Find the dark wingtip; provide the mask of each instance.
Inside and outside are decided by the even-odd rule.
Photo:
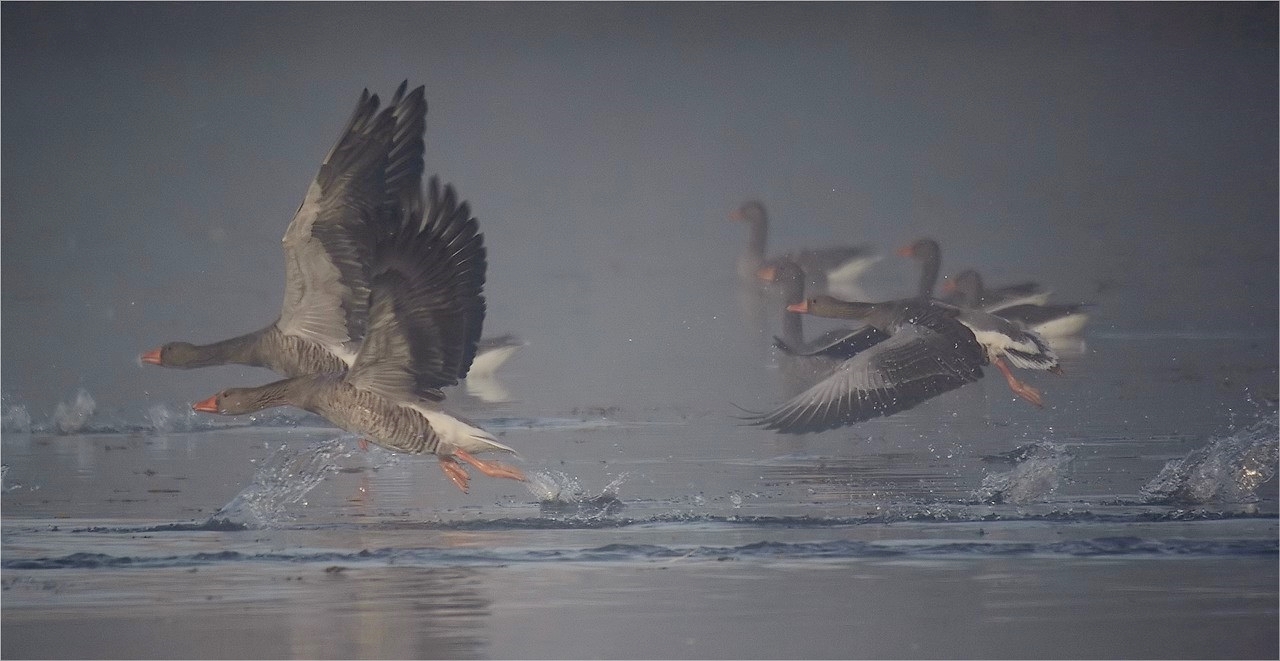
[[[745,416],[732,416],[738,420],[743,420],[752,421],[745,425],[739,426],[760,426],[764,423],[763,419],[768,414],[764,412],[754,411],[741,406],[733,402],[729,402],[730,405],[742,412],[748,414]]]

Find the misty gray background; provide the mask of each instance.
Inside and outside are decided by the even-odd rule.
[[[873,275],[884,297],[913,292],[916,270],[891,250],[923,234],[942,242],[945,273],[977,265],[992,283],[1036,278],[1061,299],[1099,301],[1091,333],[1235,334],[1274,342],[1277,322],[1277,5],[1273,4],[550,4],[5,4],[3,12],[2,389],[7,400],[26,404],[38,420],[82,386],[105,408],[134,414],[155,402],[190,402],[224,387],[272,380],[263,370],[229,367],[186,372],[138,366],[137,353],[168,340],[213,341],[259,328],[277,316],[283,285],[280,236],[363,87],[386,97],[402,79],[427,86],[426,169],[457,186],[480,220],[490,252],[488,334],[515,332],[531,343],[507,368],[516,395],[528,409],[610,405],[677,406],[693,392],[712,402],[742,402],[739,363],[762,360],[760,331],[744,325],[732,266],[746,235],[726,214],[746,198],[760,197],[774,217],[771,251],[830,242],[871,242],[888,255]]]

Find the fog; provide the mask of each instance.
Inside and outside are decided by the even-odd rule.
[[[169,340],[212,341],[260,328],[278,315],[283,287],[280,236],[363,88],[387,97],[401,80],[427,87],[426,171],[456,185],[479,219],[489,251],[487,335],[513,331],[530,343],[508,366],[516,395],[528,407],[677,405],[695,393],[709,402],[739,402],[739,365],[763,360],[762,330],[745,322],[732,265],[747,236],[726,215],[745,199],[759,198],[771,212],[770,251],[832,243],[873,243],[886,256],[869,277],[878,296],[913,292],[915,268],[891,250],[923,234],[940,239],[946,274],[975,265],[993,282],[1036,279],[1054,290],[1056,299],[1097,301],[1091,333],[1200,333],[1275,338],[1277,323],[1277,6],[1273,4],[722,4],[716,3],[4,4],[3,14],[2,391],[40,416],[83,386],[107,409],[133,413],[155,403],[189,402],[229,385],[252,385],[274,378],[264,370],[230,367],[185,372],[138,366],[138,353]]]

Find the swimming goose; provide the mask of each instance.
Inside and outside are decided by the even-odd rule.
[[[990,289],[986,288],[979,273],[971,268],[957,274],[943,284],[940,300],[958,306],[982,309],[987,312],[997,313],[1017,305],[1043,305],[1047,304],[1050,293],[1043,290],[1037,283],[1027,282]]]
[[[390,104],[379,114],[379,98],[365,90],[338,141],[327,156],[282,239],[286,265],[286,293],[280,317],[269,326],[247,334],[207,345],[171,342],[142,354],[142,363],[185,369],[234,363],[268,368],[284,376],[337,371],[350,367],[367,324],[368,277],[365,269],[372,240],[382,230],[376,226],[379,218],[398,218],[398,210],[421,220],[424,212],[421,187],[426,107],[423,86],[405,94],[406,80],[396,91]],[[454,189],[446,184],[442,195],[436,178],[431,178],[427,214],[448,213],[456,206]],[[500,341],[483,341],[476,363],[495,368],[515,350]],[[385,214],[366,212],[381,205],[391,210]]]
[[[1027,282],[990,290],[983,290],[979,305],[963,306],[961,307],[977,307],[987,312],[995,312],[1003,307],[1025,303],[1047,303],[1049,293],[1043,291],[1038,283]],[[923,270],[918,292],[920,296],[934,297],[934,291],[939,275],[941,260],[940,246],[934,239],[922,238],[897,250],[897,255],[915,259],[920,262]],[[961,305],[961,295],[952,294],[948,288],[939,299],[948,304]],[[964,271],[955,278],[970,278],[976,276],[976,272]]]
[[[472,465],[486,475],[524,481],[520,470],[494,461],[481,461],[472,455],[484,452],[515,452],[477,425],[441,407],[442,387],[456,384],[474,359],[485,313],[484,285],[486,261],[483,237],[465,202],[448,213],[432,214],[421,224],[408,212],[399,227],[374,238],[369,261],[368,328],[349,368],[292,377],[258,387],[226,389],[193,405],[195,411],[234,416],[289,404],[323,416],[338,427],[360,435],[389,450],[412,454],[435,453],[446,476],[466,493],[470,477],[459,461]],[[319,337],[324,344],[336,344],[336,338]]]
[[[1005,360],[1021,368],[1061,372],[1057,355],[1045,340],[1035,331],[1011,322],[1004,318],[978,309],[957,309],[956,319],[968,327],[986,350],[990,363],[1000,369],[1013,393],[1037,406],[1043,406],[1043,401],[1038,389],[1020,381],[1014,376]],[[923,238],[900,250],[898,254],[911,257],[921,262],[922,270],[917,292],[920,300],[930,300],[940,267],[941,259],[940,248],[935,240]]]
[[[970,330],[956,319],[959,309],[919,298],[875,303],[851,303],[820,295],[787,307],[791,312],[862,321],[882,338],[839,364],[829,376],[769,413],[751,416],[752,424],[783,433],[806,433],[823,431],[907,410],[933,397],[980,379],[987,355]]]
[[[991,291],[984,289],[981,277],[976,271],[966,270],[944,284],[943,289],[954,297],[955,304],[962,307],[983,309],[1035,331],[1045,338],[1059,338],[1077,335],[1082,331],[1088,319],[1088,314],[1083,310],[1090,305],[1085,303],[1067,304],[1053,304],[1029,301],[1016,302],[1011,297],[992,309],[991,305],[1000,299],[999,292],[994,297]]]
[[[864,349],[887,338],[884,334],[869,325],[854,329],[832,329],[809,341],[804,339],[802,314],[786,307],[802,303],[805,299],[806,278],[800,266],[785,257],[759,269],[760,280],[780,286],[783,297],[782,328],[781,337],[774,336],[774,345],[781,353],[781,365],[792,381],[811,386],[814,380],[825,377],[842,362]]]
[[[862,273],[879,259],[867,245],[814,249],[808,249],[786,254],[782,258],[796,262],[806,274],[810,291],[815,292],[845,293],[853,295],[860,293],[856,280]],[[759,283],[759,269],[780,260],[767,260],[765,256],[768,230],[768,219],[763,203],[753,200],[745,203],[730,214],[730,220],[747,223],[749,230],[749,241],[737,261],[739,276],[747,281]]]

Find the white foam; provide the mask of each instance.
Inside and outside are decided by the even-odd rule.
[[[1140,495],[1149,502],[1252,502],[1257,500],[1257,488],[1274,477],[1280,450],[1278,434],[1277,414],[1272,414],[1243,430],[1224,438],[1211,439],[1205,446],[1192,451],[1182,458],[1168,461],[1159,474],[1142,488]]]
[[[94,412],[96,404],[93,398],[85,389],[81,388],[76,392],[73,402],[69,403],[62,402],[57,405],[53,418],[54,429],[60,434],[70,434],[78,432],[83,429]]]
[[[1026,504],[1039,501],[1051,495],[1059,486],[1068,466],[1073,458],[1063,446],[1047,442],[1041,442],[1027,448],[1023,458],[1011,471],[987,475],[974,495],[980,501],[992,503]]]

